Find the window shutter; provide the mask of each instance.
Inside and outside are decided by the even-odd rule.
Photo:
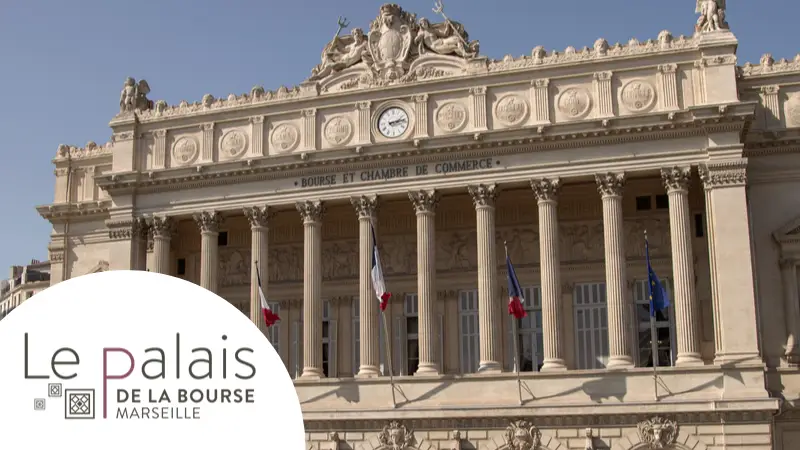
[[[404,316],[396,317],[395,338],[395,344],[396,348],[394,361],[395,365],[394,370],[399,376],[407,375],[407,341],[405,315]]]
[[[339,375],[338,370],[338,354],[337,349],[338,333],[337,320],[329,320],[329,333],[330,333],[328,349],[329,349],[328,361],[329,367],[329,373],[331,378],[338,378]]]
[[[299,320],[292,323],[292,352],[295,378],[299,378],[302,370],[302,347],[301,342],[302,324]]]
[[[444,374],[444,314],[438,314],[438,325],[437,329],[438,335],[438,357],[437,361],[439,362],[439,373]]]

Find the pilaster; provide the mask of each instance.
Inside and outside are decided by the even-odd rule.
[[[428,94],[414,95],[412,99],[415,106],[414,112],[415,116],[414,129],[414,138],[422,138],[429,137],[428,126]]]
[[[788,364],[793,367],[800,367],[800,300],[798,290],[798,279],[797,275],[798,261],[793,259],[784,258],[779,261],[784,295],[784,311],[787,330],[787,339],[785,351],[785,357]]]
[[[658,75],[659,80],[662,108],[662,110],[671,111],[679,109],[678,100],[678,88],[676,72],[677,72],[677,64],[663,64],[658,66],[659,76]]]
[[[154,144],[153,151],[152,168],[156,170],[165,168],[167,163],[166,159],[167,157],[166,144],[167,130],[163,129],[153,131]]]
[[[357,129],[358,135],[357,144],[369,144],[371,141],[371,125],[370,123],[371,119],[370,115],[371,103],[370,101],[361,101],[356,104],[357,116]]]
[[[472,87],[469,91],[471,100],[473,123],[473,127],[476,131],[487,130],[487,108],[486,95],[487,89],[484,85],[480,87]]]
[[[202,132],[201,156],[200,161],[205,163],[214,162],[214,130],[215,124],[212,122],[199,125]]]
[[[613,117],[614,113],[613,108],[612,81],[613,73],[609,71],[600,72],[594,73],[594,84],[597,101],[597,117],[602,118]]]
[[[550,80],[545,78],[531,81],[531,101],[534,121],[538,124],[547,124],[551,123],[550,116],[550,101],[549,90]]]
[[[265,120],[264,116],[255,116],[250,118],[251,130],[251,144],[249,150],[249,157],[258,157],[267,156],[268,153],[264,147],[264,124]]]
[[[317,110],[313,108],[302,110],[303,120],[303,140],[304,150],[315,150],[317,146],[316,139],[316,124]]]

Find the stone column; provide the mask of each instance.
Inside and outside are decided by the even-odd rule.
[[[559,233],[557,214],[557,199],[560,188],[560,179],[531,180],[531,185],[538,201],[539,218],[541,285],[542,293],[543,335],[544,357],[542,371],[551,371],[566,370],[562,331],[562,301],[560,276]]]
[[[796,367],[800,362],[800,300],[799,298],[797,272],[798,262],[792,259],[784,258],[780,260],[781,275],[784,294],[784,310],[787,333],[787,339],[785,351],[785,356],[788,364]]]
[[[250,310],[250,320],[264,333],[266,333],[266,327],[264,322],[258,289],[259,275],[261,280],[261,287],[266,297],[268,290],[268,223],[271,215],[267,206],[259,207],[253,207],[244,208],[244,214],[251,226],[251,255],[252,265],[251,269]]]
[[[674,290],[674,302],[676,322],[677,348],[676,366],[690,366],[703,365],[700,349],[698,304],[696,295],[691,234],[690,214],[688,200],[688,189],[691,177],[691,167],[674,167],[661,170],[661,176],[669,198],[670,232],[673,268]]]
[[[371,275],[373,244],[372,225],[376,219],[377,197],[372,196],[351,197],[351,202],[357,213],[359,225],[359,337],[360,366],[357,376],[364,377],[375,377],[380,375],[380,331],[378,300],[372,285]]]
[[[196,213],[193,217],[201,232],[201,253],[200,276],[200,286],[216,294],[218,285],[218,246],[219,226],[221,222],[221,217],[216,211]]]
[[[497,184],[487,185],[482,184],[469,186],[468,189],[476,209],[477,221],[477,253],[478,275],[480,363],[478,372],[499,372],[503,369],[500,360],[500,335],[502,328],[498,303],[499,297],[497,282],[497,270],[495,220],[495,202],[498,191]]]
[[[296,207],[302,217],[304,228],[304,278],[303,301],[303,369],[301,377],[306,378],[320,378],[324,376],[322,365],[322,310],[323,306],[321,295],[322,273],[321,247],[322,235],[322,220],[324,213],[324,206],[321,201],[308,201],[297,202]]]
[[[437,354],[437,341],[436,300],[437,296],[436,285],[436,267],[435,212],[439,199],[439,195],[435,190],[425,191],[420,190],[408,193],[416,213],[417,223],[417,262],[419,337],[419,366],[415,375],[438,375],[442,355]]]
[[[150,233],[152,234],[154,243],[154,263],[153,272],[163,274],[170,275],[170,247],[172,234],[174,229],[172,219],[168,217],[154,217],[149,221]]]
[[[607,367],[611,369],[622,369],[634,367],[630,349],[630,332],[626,320],[626,258],[624,246],[624,227],[622,207],[622,197],[625,180],[624,174],[607,173],[595,175],[596,181],[603,205],[604,237],[608,323],[609,345],[609,361]]]
[[[147,247],[148,243],[149,227],[145,220],[141,218],[134,219],[133,228],[133,243],[133,259],[132,270],[138,270],[143,271],[147,270]]]

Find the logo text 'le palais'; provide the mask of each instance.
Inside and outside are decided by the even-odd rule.
[[[215,356],[213,351],[206,347],[192,348],[188,364],[181,360],[181,334],[176,332],[174,347],[171,352],[159,347],[151,347],[144,350],[142,355],[136,355],[129,349],[117,347],[102,347],[103,362],[102,377],[102,393],[103,419],[108,418],[108,398],[110,381],[127,379],[137,368],[137,360],[145,360],[138,368],[145,380],[153,382],[173,377],[179,380],[186,375],[193,380],[198,381],[220,379],[227,380],[230,372],[238,380],[250,380],[256,376],[256,366],[244,357],[252,354],[255,350],[244,346],[231,352],[223,345],[220,353]],[[116,399],[117,407],[115,415],[116,419],[199,419],[201,404],[226,403],[236,404],[254,403],[255,389],[230,388],[178,389],[148,388],[143,389],[135,388],[130,389],[116,388]],[[51,374],[62,381],[77,378],[81,359],[78,351],[69,347],[63,347],[54,351],[49,359]],[[42,369],[32,370],[43,365],[41,361],[29,361],[29,333],[24,333],[24,379],[51,379],[50,374],[31,374],[42,373]],[[128,369],[122,373],[109,373],[109,357],[113,353],[129,359]],[[85,393],[95,389],[79,389],[84,395],[82,402],[86,402]],[[92,413],[90,418],[94,418],[93,406],[84,404],[84,408],[91,407]],[[234,358],[229,368],[230,352]],[[227,341],[227,335],[222,335],[220,340]],[[215,362],[221,357],[221,367]]]

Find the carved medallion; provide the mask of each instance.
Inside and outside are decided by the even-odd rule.
[[[655,103],[656,97],[656,91],[652,84],[643,80],[632,80],[625,84],[622,89],[620,95],[620,101],[626,109],[632,112],[640,112],[648,109]]]
[[[530,423],[524,420],[519,420],[511,423],[506,429],[505,438],[506,444],[509,450],[538,450],[541,440],[541,434],[539,430]]]
[[[791,127],[791,126],[800,127],[800,95],[796,94],[791,97],[788,103],[787,110],[787,125]]]
[[[231,130],[224,134],[220,142],[220,151],[226,156],[233,158],[240,156],[244,153],[247,147],[247,135],[243,132],[239,130]]]
[[[642,443],[646,444],[650,449],[665,449],[670,448],[676,443],[678,434],[678,427],[677,422],[656,416],[648,420],[638,423],[638,429],[640,437]]]
[[[341,116],[337,116],[328,121],[327,122],[324,129],[324,135],[327,141],[332,145],[336,146],[346,144],[350,139],[353,133],[353,124],[347,117]]]
[[[199,152],[199,146],[197,140],[191,137],[181,137],[174,143],[172,152],[173,154],[173,160],[179,165],[191,164],[197,157]]]
[[[520,96],[511,94],[503,97],[496,102],[494,110],[495,110],[495,117],[502,123],[509,126],[517,125],[521,123],[526,119],[528,111],[528,103]]]
[[[413,437],[411,432],[403,425],[398,422],[394,421],[386,425],[378,435],[378,439],[382,449],[389,450],[402,450],[411,446]]]
[[[560,112],[571,118],[578,118],[584,116],[589,110],[591,106],[591,96],[584,88],[568,88],[559,95],[557,105]]]
[[[443,130],[447,132],[454,132],[458,131],[466,124],[467,118],[467,110],[462,104],[456,103],[447,103],[438,108],[436,115],[436,121],[438,126]]]
[[[271,141],[272,145],[281,152],[293,150],[299,142],[299,131],[296,126],[289,124],[280,124],[272,131]]]

